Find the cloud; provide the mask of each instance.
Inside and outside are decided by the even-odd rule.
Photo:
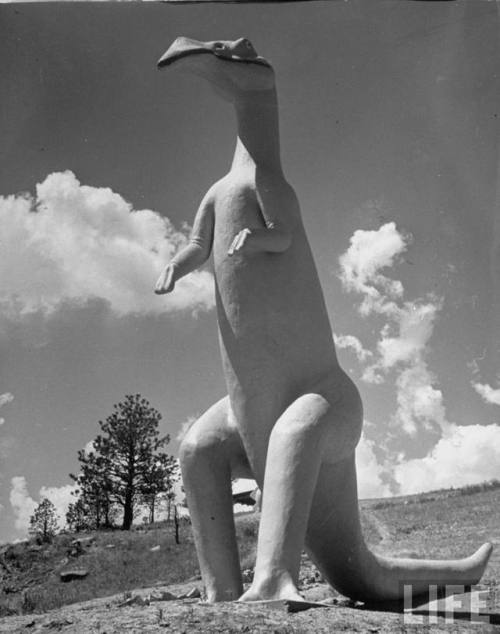
[[[11,482],[10,501],[15,517],[15,526],[17,529],[27,531],[30,525],[29,521],[35,510],[37,504],[31,497],[28,492],[26,480],[23,476],[17,476],[12,478]]]
[[[181,442],[191,427],[196,421],[198,417],[199,416],[189,416],[187,420],[182,423],[180,428],[176,436],[176,441]]]
[[[360,293],[363,297],[359,312],[365,317],[373,312],[384,316],[386,320],[376,345],[376,355],[369,354],[357,355],[360,362],[373,359],[371,363],[363,368],[362,381],[378,385],[384,382],[389,371],[397,370],[395,381],[397,408],[391,420],[392,426],[400,429],[413,437],[421,430],[434,431],[439,427],[443,429],[449,424],[446,418],[442,394],[436,384],[436,379],[428,367],[426,357],[436,318],[442,306],[442,299],[430,294],[425,299],[420,298],[410,301],[403,301],[404,289],[403,284],[380,273],[381,269],[394,265],[397,259],[408,247],[411,237],[397,229],[394,222],[385,224],[376,231],[357,230],[351,238],[349,248],[339,259],[341,270],[340,278],[346,290]],[[356,343],[352,342],[352,346],[356,349]]]
[[[74,503],[76,498],[72,493],[78,489],[76,485],[69,484],[59,487],[50,487],[42,486],[39,492],[39,499],[47,498],[54,504],[56,511],[56,515],[58,515],[58,523],[61,528],[66,525],[66,514],[70,503]]]
[[[415,436],[422,429],[429,431],[438,429],[445,430],[451,424],[447,421],[442,392],[435,386],[436,380],[423,360],[419,359],[417,363],[401,371],[396,380],[397,398],[397,409],[391,420],[392,426],[401,429],[411,436]]]
[[[335,344],[338,348],[343,349],[348,349],[352,350],[357,357],[358,361],[363,362],[367,359],[372,356],[372,352],[364,348],[359,339],[352,335],[338,335],[334,334],[334,338]]]
[[[83,449],[84,453],[88,456],[91,453],[96,453],[96,451],[94,445],[94,439],[93,439],[86,443],[86,444]]]
[[[478,394],[488,403],[493,404],[500,405],[500,388],[494,388],[487,384],[477,383],[479,382],[473,382],[472,385]]]
[[[392,494],[386,482],[391,481],[399,490],[399,494],[410,494],[432,489],[454,487],[500,478],[500,424],[460,426],[447,420],[443,396],[436,378],[428,366],[427,355],[436,320],[443,303],[442,299],[430,294],[426,297],[404,302],[404,287],[400,281],[390,279],[380,271],[393,265],[409,245],[409,237],[398,231],[394,223],[387,223],[376,231],[357,230],[351,238],[349,248],[339,259],[341,269],[339,277],[346,290],[362,295],[359,311],[364,318],[372,313],[382,315],[386,322],[380,332],[375,354],[366,354],[359,341],[348,334],[335,340],[340,347],[351,347],[359,361],[364,364],[362,380],[375,384],[384,382],[389,372],[395,372],[395,383],[397,408],[390,421],[388,443],[394,442],[394,435],[403,432],[413,437],[424,432],[438,432],[441,437],[424,458],[405,459],[405,452],[386,454],[385,463],[380,464],[374,451],[374,443],[363,435],[357,449],[357,463],[360,497],[372,497]],[[473,388],[489,403],[500,404],[500,390],[485,384],[474,382]],[[478,369],[476,360],[471,368],[477,374]]]
[[[6,404],[11,403],[14,399],[14,398],[13,394],[9,392],[4,392],[6,393],[0,394],[0,408]],[[1,426],[5,423],[5,419],[2,417],[0,417],[0,426]]]
[[[358,485],[358,493],[360,498],[364,499],[378,497],[386,497],[392,495],[388,485],[384,483],[382,477],[385,471],[384,467],[378,462],[374,452],[374,442],[368,439],[363,433],[356,449],[356,465]]]
[[[372,365],[365,368],[362,379],[370,383],[379,383],[383,381],[383,374],[396,366],[402,366],[410,364],[422,364],[427,350],[427,346],[432,335],[436,316],[442,305],[442,301],[434,297],[434,301],[407,301],[400,307],[395,304],[390,314],[390,321],[382,328],[377,346],[378,357]],[[398,330],[396,335],[391,334],[394,330]]]
[[[15,527],[19,530],[24,531],[28,531],[30,524],[30,518],[33,514],[39,503],[34,500],[30,495],[27,486],[26,478],[23,476],[16,476],[11,479],[10,503],[14,513],[15,521]],[[69,505],[75,499],[71,492],[76,489],[76,485],[66,485],[61,487],[50,487],[42,486],[39,492],[39,502],[44,498],[48,498],[55,506],[59,527],[65,526],[65,516]]]
[[[13,393],[7,392],[6,393],[0,394],[0,407],[1,407],[6,404],[12,402],[14,399]]]
[[[380,356],[380,367],[386,370],[400,363],[406,363],[414,361],[422,354],[432,334],[435,317],[440,307],[440,303],[405,302],[402,308],[400,308],[394,316],[394,320],[397,324],[398,330],[397,336],[392,337],[388,335],[390,329],[387,325],[382,332],[382,337],[377,346]]]
[[[387,297],[396,299],[402,296],[403,290],[401,282],[388,278],[379,271],[393,265],[398,257],[408,248],[410,237],[398,231],[394,222],[390,222],[383,225],[377,230],[356,230],[350,240],[350,245],[346,252],[339,257],[340,270],[339,277],[346,290],[358,292],[365,296],[359,310],[364,316],[373,311],[382,312],[390,312],[394,307],[392,303],[387,301]]]
[[[82,303],[91,298],[99,298],[109,303],[112,310],[119,315],[134,313],[160,313],[185,309],[210,309],[213,305],[213,278],[207,271],[195,272],[179,281],[174,292],[166,296],[156,296],[153,292],[154,285],[162,268],[187,239],[184,233],[175,229],[169,220],[150,210],[136,211],[118,194],[107,188],[81,185],[73,173],[67,172],[49,174],[36,188],[36,198],[26,195],[0,197],[0,220],[2,228],[2,265],[0,269],[1,304],[11,318],[41,310],[48,315],[64,301]]]
[[[429,454],[422,458],[409,460],[396,465],[394,469],[394,477],[399,485],[401,494],[410,494],[428,490],[461,486],[500,478],[500,424],[463,426],[451,425]]]

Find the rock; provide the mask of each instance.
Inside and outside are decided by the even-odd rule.
[[[179,599],[190,599],[199,598],[201,597],[201,593],[199,589],[200,588],[194,587],[189,592],[182,594],[177,597]]]
[[[177,600],[178,598],[177,596],[172,593],[168,591],[163,591],[160,593],[151,594],[150,599],[152,601],[168,601]]]
[[[70,569],[69,570],[61,571],[60,576],[61,581],[68,582],[77,579],[81,579],[85,578],[89,574],[87,569]]]
[[[87,548],[91,546],[95,543],[95,539],[94,535],[89,537],[83,537],[72,540],[71,545],[76,548]]]
[[[74,623],[74,621],[68,618],[59,619],[53,620],[45,624],[44,622],[43,629],[50,628],[49,632],[50,631],[61,631],[65,627]]]
[[[142,606],[150,604],[150,597],[143,597],[139,595],[135,595],[126,599],[122,602],[118,604],[118,607],[124,607],[134,605],[138,605]]]
[[[28,551],[31,552],[39,552],[43,550],[42,546],[34,544],[33,545],[29,547]]]
[[[105,548],[110,549],[112,549],[116,547],[116,545],[114,544],[107,544],[105,547]]]
[[[150,552],[158,552],[160,549],[161,548],[160,545],[156,545],[156,546],[149,548]]]

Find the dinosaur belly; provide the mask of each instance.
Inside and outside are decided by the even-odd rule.
[[[233,412],[251,463],[256,471],[265,456],[269,436],[278,416],[300,395],[314,390],[316,385],[337,365],[331,330],[318,278],[305,235],[299,232],[288,250],[280,254],[260,252],[240,253],[230,258],[226,254],[226,239],[219,243],[216,235],[214,247],[217,309],[221,350],[225,378]]]

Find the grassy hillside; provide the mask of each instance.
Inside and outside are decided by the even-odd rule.
[[[84,536],[95,537],[95,542],[76,557],[69,555],[74,535],[59,535],[51,545],[37,547],[33,542],[0,547],[0,616],[40,612],[66,604],[154,585],[167,585],[193,579],[201,586],[190,526],[186,524],[181,530],[181,545],[175,544],[173,527],[162,523],[144,530],[89,533]],[[500,581],[500,483],[396,498],[361,502],[363,528],[367,542],[377,552],[405,556],[447,558],[468,555],[484,541],[492,541],[497,547],[482,583],[498,588]],[[252,513],[237,517],[238,540],[245,580],[249,581],[253,564],[259,517]],[[301,573],[302,587],[322,581],[311,562],[304,555]],[[70,568],[87,569],[87,578],[64,583],[60,580],[59,572]]]

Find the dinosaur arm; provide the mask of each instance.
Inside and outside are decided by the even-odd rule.
[[[298,202],[294,191],[288,183],[283,182],[278,185],[274,184],[263,183],[256,190],[258,204],[265,227],[251,228],[246,228],[239,232],[234,238],[228,253],[232,255],[243,248],[247,250],[262,251],[274,253],[282,253],[291,246],[293,231],[298,212]]]
[[[178,280],[202,265],[209,257],[212,249],[214,228],[214,209],[212,197],[208,193],[202,202],[196,215],[188,244],[176,254],[162,272],[155,287],[155,293],[160,294],[167,293],[173,290],[175,284]]]
[[[204,199],[196,215],[188,244],[172,259],[170,263],[177,268],[176,280],[189,273],[203,264],[209,257],[212,249],[214,228],[214,210],[212,201]]]
[[[235,237],[228,252],[230,256],[244,247],[251,250],[258,251],[264,251],[274,253],[281,253],[288,249],[291,243],[291,232],[285,229],[280,229],[273,226],[269,226],[265,228],[246,228],[239,232]]]

